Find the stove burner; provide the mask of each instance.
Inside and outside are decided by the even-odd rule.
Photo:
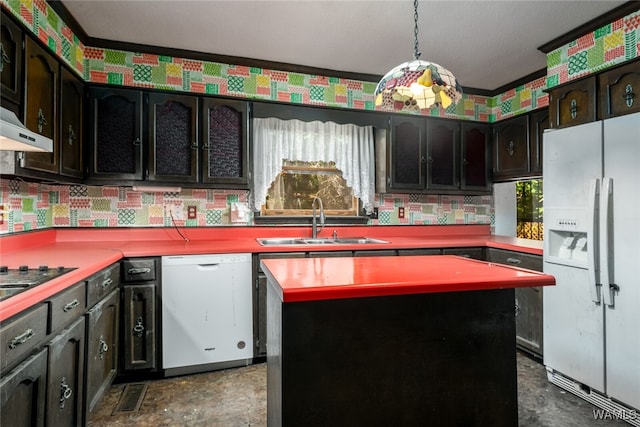
[[[68,268],[61,266],[53,269],[46,265],[41,265],[34,268],[30,268],[26,265],[22,265],[15,269],[11,269],[6,266],[0,266],[0,301],[1,301],[28,289],[41,284],[74,270],[76,268]]]

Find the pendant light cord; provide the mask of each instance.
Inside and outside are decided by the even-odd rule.
[[[414,0],[414,60],[418,60],[421,54],[419,51],[418,38],[418,0]]]

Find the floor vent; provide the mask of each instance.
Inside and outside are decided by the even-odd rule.
[[[133,383],[126,385],[116,407],[113,412],[112,415],[123,413],[135,412],[139,410],[145,396],[147,388],[147,384],[141,383]]]

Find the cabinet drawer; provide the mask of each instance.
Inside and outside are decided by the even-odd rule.
[[[119,285],[120,267],[120,263],[115,263],[90,277],[87,281],[87,307],[92,307],[99,301]]]
[[[443,251],[443,255],[454,255],[480,260],[485,260],[484,253],[484,248],[444,248]]]
[[[79,316],[85,312],[86,306],[86,285],[84,281],[76,284],[68,288],[49,299],[50,308],[49,313],[49,333],[56,331],[67,325]]]
[[[399,250],[398,251],[398,255],[401,256],[411,256],[432,255],[441,255],[442,253],[441,249],[401,249]]]
[[[142,259],[130,259],[122,261],[122,270],[123,268],[122,277],[124,282],[152,281],[156,279],[156,260],[152,258],[144,258]]]
[[[491,262],[499,263],[541,272],[543,269],[543,261],[542,256],[523,253],[513,251],[489,248],[487,250],[487,260]]]
[[[40,343],[44,339],[47,334],[47,322],[48,304],[41,304],[27,312],[14,317],[3,323],[0,329],[0,371],[2,371],[18,362],[22,357],[26,355]]]

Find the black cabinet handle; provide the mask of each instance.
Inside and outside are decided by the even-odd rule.
[[[626,106],[630,108],[631,107],[633,106],[634,100],[635,95],[633,91],[633,86],[632,88],[631,84],[627,84],[625,88],[625,94],[622,96],[625,101]]]
[[[141,337],[145,329],[143,324],[143,320],[141,316],[136,319],[136,324],[133,329],[132,334],[133,335],[137,337]]]
[[[43,129],[43,127],[47,125],[48,123],[46,119],[42,110],[43,109],[39,109],[38,112],[37,124],[39,133],[42,133]]]
[[[71,124],[69,124],[68,129],[68,143],[69,145],[73,145],[73,142],[76,138],[76,134],[73,129]]]
[[[511,156],[513,156],[515,150],[514,149],[515,145],[513,141],[509,141],[507,148],[508,154]]]
[[[0,72],[2,72],[3,71],[4,63],[10,64],[11,63],[11,59],[7,54],[5,49],[2,43],[0,43],[0,53],[1,57],[0,66]]]
[[[105,338],[101,335],[99,338],[99,358],[102,359],[104,358],[105,353],[109,350],[109,346],[108,345],[104,339]]]
[[[141,141],[140,138],[136,138],[133,142],[134,147],[135,146],[139,146],[141,145]]]
[[[23,333],[13,338],[10,342],[8,347],[11,349],[15,349],[18,345],[20,345],[24,343],[35,336],[35,332],[32,328],[28,329]]]
[[[66,383],[66,379],[64,376],[61,380],[60,387],[60,394],[59,407],[60,409],[64,409],[66,401],[67,400],[72,396],[73,392],[71,388]]]
[[[140,267],[142,268],[129,268],[126,272],[130,275],[134,275],[150,273],[151,272],[151,268],[148,267],[144,268]]]
[[[63,308],[63,310],[65,313],[70,311],[74,309],[79,306],[79,301],[76,299],[74,299],[74,300],[66,304]]]
[[[569,111],[572,119],[576,119],[578,110],[577,101],[574,99],[572,99],[570,103],[570,106]]]

